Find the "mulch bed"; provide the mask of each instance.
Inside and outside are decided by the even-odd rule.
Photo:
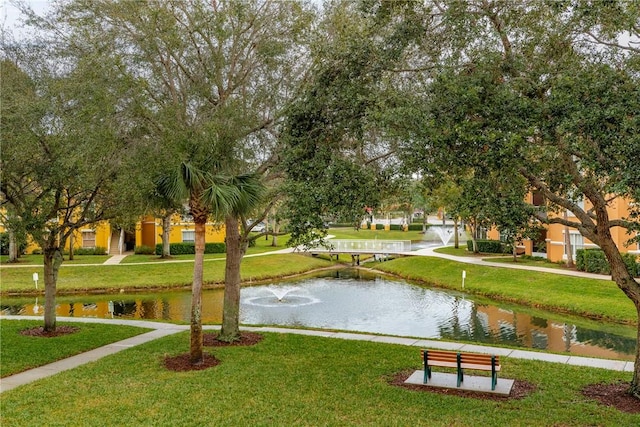
[[[606,406],[614,407],[620,411],[630,413],[640,413],[640,401],[627,393],[630,384],[626,382],[618,382],[611,384],[592,384],[585,387],[582,391],[583,395],[591,399],[593,399]]]
[[[186,353],[175,356],[165,357],[164,362],[164,366],[169,370],[180,372],[202,370],[216,366],[221,362],[211,354],[204,354],[202,363],[196,364],[192,364],[190,360],[190,354]],[[249,346],[254,345],[262,341],[263,336],[259,334],[250,332],[242,332],[239,340],[230,342],[221,341],[217,339],[218,333],[209,333],[203,334],[203,346],[212,347],[235,346]]]
[[[203,345],[209,347],[237,346],[251,346],[257,344],[263,340],[263,336],[257,333],[249,332],[241,332],[239,340],[234,341],[230,342],[222,341],[218,340],[218,333],[207,333],[203,334]]]
[[[202,362],[197,364],[192,364],[190,361],[190,353],[186,353],[175,356],[168,356],[164,358],[164,366],[169,370],[177,372],[194,371],[207,369],[218,365],[220,361],[212,355],[204,353]]]
[[[521,399],[532,393],[536,390],[536,386],[526,381],[519,380],[515,379],[511,392],[508,396],[498,395],[491,393],[474,392],[462,390],[431,387],[427,387],[411,384],[405,384],[404,382],[415,370],[405,370],[395,374],[389,378],[389,383],[392,385],[415,391],[433,393],[487,400],[502,401],[516,399]],[[591,384],[584,388],[582,392],[585,397],[598,401],[601,404],[615,408],[622,412],[633,413],[640,413],[640,401],[627,393],[630,383],[622,382],[610,384]]]
[[[21,330],[20,334],[25,336],[42,337],[47,338],[60,336],[65,335],[72,334],[79,331],[80,329],[79,327],[71,326],[56,326],[55,331],[49,332],[44,332],[44,327],[40,326],[41,327],[37,327]]]
[[[415,391],[441,394],[487,400],[501,401],[515,399],[522,399],[534,391],[536,386],[526,381],[519,380],[515,380],[511,392],[508,396],[500,395],[492,393],[486,393],[464,390],[422,386],[414,384],[405,384],[404,381],[415,371],[412,369],[399,372],[389,378],[389,383],[392,385]]]

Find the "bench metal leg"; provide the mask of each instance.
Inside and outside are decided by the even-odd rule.
[[[461,387],[460,386],[464,379],[463,376],[463,370],[461,366],[461,354],[457,352],[457,387]]]
[[[495,355],[492,355],[491,357],[492,369],[492,377],[491,375],[492,381],[492,391],[494,391],[496,387],[497,383],[497,374],[495,366]]]
[[[424,366],[424,376],[423,383],[426,384],[428,383],[428,379],[431,379],[431,369],[428,364],[428,351],[425,350],[424,353],[423,358],[424,358],[423,362]]]

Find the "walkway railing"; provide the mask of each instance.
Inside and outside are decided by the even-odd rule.
[[[394,241],[390,240],[335,240],[331,239],[326,241],[327,247],[317,246],[309,248],[307,252],[314,253],[342,253],[359,254],[363,253],[380,254],[387,254],[411,252],[411,240]]]

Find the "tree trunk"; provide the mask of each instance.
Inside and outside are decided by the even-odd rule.
[[[70,261],[74,259],[74,233],[72,233],[69,237],[69,259]]]
[[[458,221],[458,217],[454,218],[454,248],[457,249],[459,248],[459,241],[458,230],[459,226]]]
[[[63,258],[60,248],[57,244],[54,246],[44,248],[44,275],[45,291],[44,314],[44,332],[54,332],[56,329],[56,293],[57,279],[60,266],[62,264]]]
[[[190,362],[193,364],[200,364],[203,360],[202,310],[202,296],[203,274],[203,267],[205,243],[205,231],[207,215],[203,212],[195,213],[192,207],[192,214],[194,218],[195,226],[195,251],[194,270],[192,288],[191,317],[190,324]]]
[[[610,231],[608,213],[606,204],[604,202],[600,205],[594,203],[595,210],[597,218],[596,227],[596,232],[591,240],[598,245],[605,255],[610,265],[612,279],[616,284],[635,305],[639,320],[640,318],[640,283],[634,279],[628,270],[620,251],[613,239]],[[638,326],[633,378],[628,393],[640,400],[640,321]]]
[[[280,231],[280,227],[278,221],[274,219],[272,227],[272,231],[273,231],[271,246],[273,247],[277,247],[278,244],[277,239],[277,233],[281,232]]]
[[[9,247],[8,249],[9,253],[9,257],[8,262],[10,263],[14,263],[18,261],[18,245],[17,243],[15,234],[12,230],[8,230],[9,242]]]
[[[475,221],[470,219],[469,223],[471,230],[472,241],[472,245],[473,253],[479,253],[478,249],[476,237],[477,237],[477,225]]]
[[[162,235],[162,254],[161,258],[170,258],[171,254],[170,253],[170,238],[171,220],[172,212],[168,212],[162,219],[163,228]]]
[[[566,264],[567,268],[574,268],[575,264],[573,258],[573,249],[571,243],[570,232],[569,228],[565,226],[564,233],[565,231],[565,247],[567,260]],[[564,215],[564,219],[567,220],[568,216],[565,208]]]
[[[225,281],[223,311],[222,327],[219,339],[224,341],[231,342],[240,339],[239,321],[240,299],[240,291],[241,277],[240,266],[243,254],[241,237],[239,231],[239,224],[236,217],[230,215],[225,218],[226,238],[226,252]]]
[[[629,272],[619,251],[607,229],[605,238],[601,239],[599,245],[605,254],[610,265],[611,271],[612,279],[621,290],[631,299],[635,306],[638,314],[638,319],[640,319],[640,283],[633,278]],[[640,322],[638,325],[636,351],[634,370],[632,381],[630,386],[629,393],[640,400]]]

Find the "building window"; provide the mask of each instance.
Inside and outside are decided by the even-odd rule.
[[[578,233],[570,233],[569,235],[570,239],[570,243],[573,257],[574,261],[576,256],[576,251],[580,249],[584,249],[584,239],[582,235]],[[564,257],[566,260],[567,256],[567,247],[565,243],[565,252]]]
[[[545,200],[544,195],[542,192],[538,191],[534,191],[532,195],[532,204],[535,206],[545,206],[546,204]]]
[[[195,243],[195,231],[193,230],[183,230],[182,233],[182,242],[185,243]]]
[[[91,230],[85,230],[87,231],[82,231],[82,247],[85,248],[95,248],[96,246],[96,235],[95,231]]]

